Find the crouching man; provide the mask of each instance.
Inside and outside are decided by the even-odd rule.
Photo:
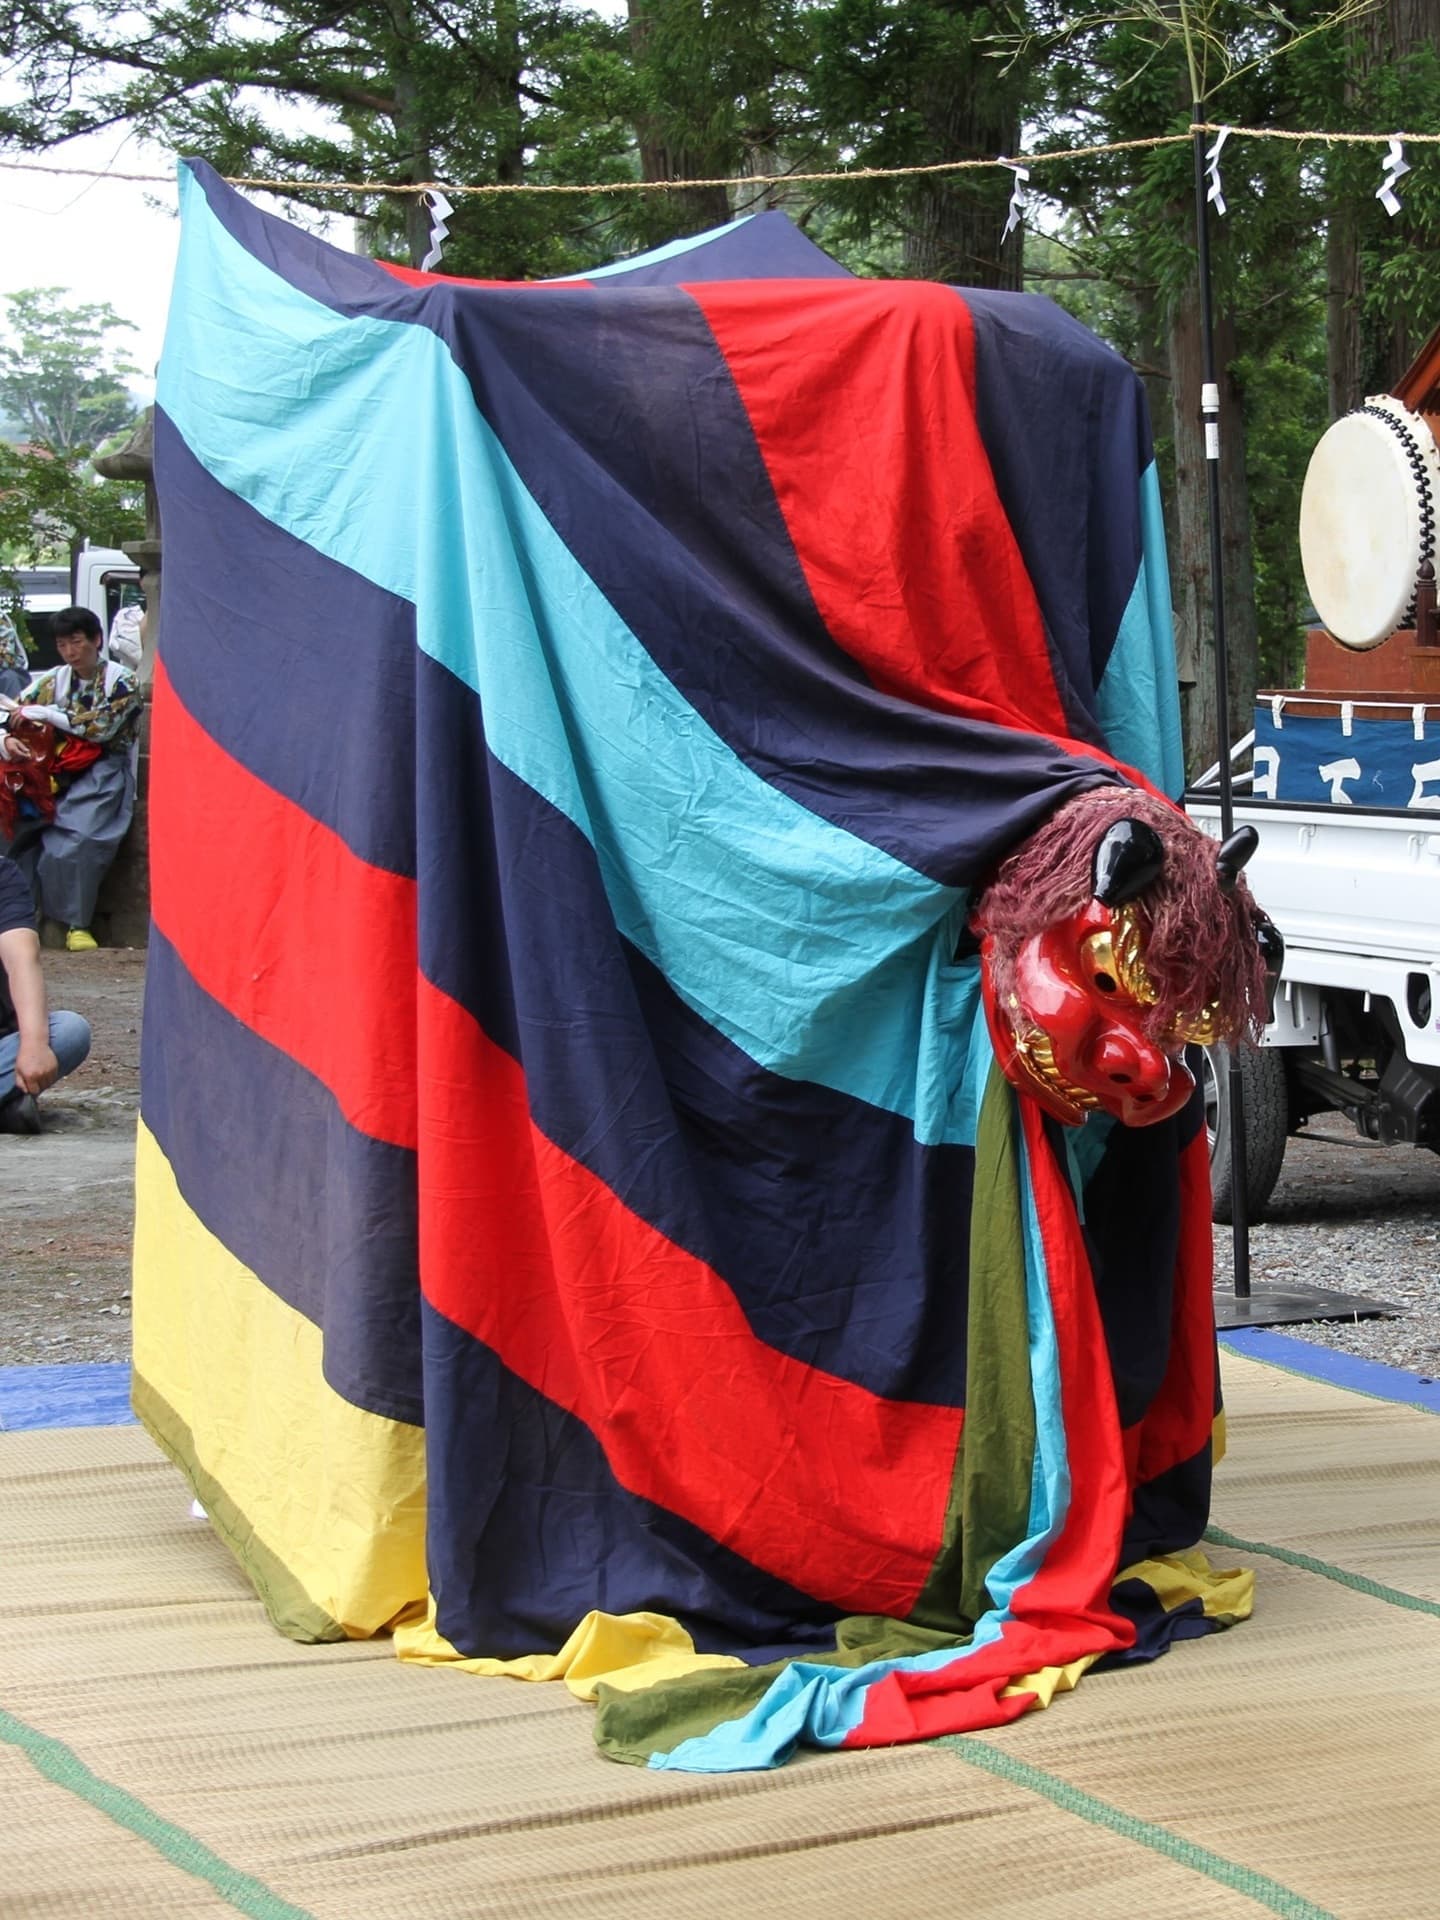
[[[0,1133],[35,1134],[42,1129],[35,1097],[83,1062],[91,1047],[89,1024],[78,1014],[62,1010],[48,1015],[33,901],[25,878],[12,861],[0,855]]]

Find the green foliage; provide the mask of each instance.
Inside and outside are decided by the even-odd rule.
[[[1314,619],[1299,560],[1298,535],[1300,497],[1309,458],[1327,423],[1324,312],[1317,300],[1308,327],[1298,328],[1290,342],[1273,343],[1258,359],[1243,354],[1233,367],[1246,398],[1246,466],[1250,493],[1256,600],[1259,613],[1259,684],[1272,687],[1298,686],[1302,677],[1305,629]]]
[[[1373,146],[1331,150],[1234,138],[1221,156],[1228,215],[1211,226],[1217,312],[1232,325],[1235,347],[1228,369],[1242,397],[1253,575],[1242,587],[1255,603],[1260,683],[1285,684],[1300,671],[1299,643],[1308,606],[1298,552],[1298,503],[1308,458],[1327,421],[1326,222],[1344,215],[1356,220],[1361,238],[1362,304],[1372,385],[1396,328],[1424,314],[1421,337],[1440,319],[1440,171],[1427,155],[1402,182],[1403,219],[1391,224],[1374,199],[1381,149]],[[1156,441],[1167,499],[1175,499],[1172,443],[1163,348],[1167,321],[1196,296],[1193,149],[1184,143],[1162,149],[1097,157],[1036,169],[1035,185],[1053,193],[1061,209],[1052,243],[1027,245],[1039,289],[1051,293],[1150,374]],[[1285,10],[1205,0],[1182,9],[1209,36],[1201,82],[1209,120],[1277,127],[1440,126],[1440,83],[1435,50],[1367,70],[1360,55],[1369,27],[1359,8],[1338,22],[1332,0],[1297,0]],[[1055,149],[1174,133],[1189,120],[1191,83],[1177,0],[1136,0],[1102,16],[1065,8],[1044,69],[1049,103],[1036,108],[1042,145]],[[1052,280],[1059,255],[1076,280]]]
[[[0,339],[0,408],[24,437],[70,463],[132,420],[136,405],[122,382],[138,371],[115,350],[111,338],[118,330],[134,328],[107,305],[66,305],[62,288],[32,289],[5,296],[8,337]]]
[[[1002,62],[993,57],[1000,38],[1028,30],[1030,9],[1016,0],[823,0],[810,11],[814,50],[806,84],[814,120],[847,163],[859,168],[898,168],[994,157],[1019,145],[1021,121],[1033,97],[1029,68],[1023,58]],[[937,275],[957,281],[1001,283],[1013,269],[995,258],[1011,190],[1010,175],[989,169],[943,176],[828,184],[817,193],[842,252],[867,267]],[[1022,243],[1018,235],[1010,244],[1017,260]]]
[[[134,420],[135,404],[122,382],[135,371],[115,347],[112,336],[131,325],[104,305],[66,305],[63,289],[33,289],[6,297],[11,331],[0,345],[0,405],[23,436],[19,445],[0,440],[0,585],[12,583],[14,567],[68,561],[72,548],[87,538],[98,545],[116,545],[144,534],[143,496],[139,489],[99,478],[90,465],[90,454]]]
[[[138,488],[100,478],[81,466],[70,466],[42,449],[19,447],[0,440],[0,595],[14,584],[14,569],[50,564],[68,565],[73,550],[88,539],[93,545],[114,546],[142,537],[145,527],[143,492]]]
[[[707,179],[755,174],[755,190],[738,190],[740,205],[768,196],[770,180],[783,181],[784,172],[824,162],[815,140],[806,79],[813,22],[796,0],[630,0],[628,37],[632,112],[645,178]],[[648,246],[727,217],[729,207],[724,191],[629,196],[615,203],[616,230],[626,241]]]
[[[33,148],[122,120],[229,173],[271,178],[564,185],[750,174],[755,184],[733,193],[687,187],[641,196],[457,198],[443,269],[482,276],[533,277],[573,272],[763,203],[783,203],[817,241],[860,274],[977,278],[956,261],[1013,275],[1021,241],[996,244],[1011,181],[1000,171],[786,189],[787,174],[837,167],[899,167],[992,156],[1023,139],[1028,150],[1170,134],[1186,127],[1197,91],[1211,120],[1282,127],[1440,129],[1440,33],[1398,53],[1387,37],[1422,14],[1410,0],[1118,0],[1092,8],[1041,0],[630,0],[623,21],[563,0],[257,0],[242,13],[226,0],[166,0],[142,17],[128,0],[12,0],[0,30],[13,88],[0,112],[0,144]],[[1235,331],[1231,373],[1243,396],[1261,679],[1286,678],[1305,609],[1295,533],[1300,481],[1327,412],[1326,230],[1353,229],[1365,385],[1372,390],[1440,318],[1440,159],[1414,150],[1394,222],[1377,205],[1378,147],[1309,148],[1234,139],[1222,160],[1230,215],[1214,226],[1217,307]],[[1127,354],[1150,385],[1158,454],[1173,498],[1166,328],[1196,298],[1192,149],[1184,144],[1036,167],[1030,189],[1052,205],[1024,234],[1030,286],[1055,298]],[[24,341],[0,357],[0,407],[28,438],[73,455],[124,417],[123,362],[85,358],[114,322],[106,309],[76,309],[62,326],[51,294],[14,318]],[[8,454],[7,499],[29,492],[24,528],[0,518],[0,552],[37,551],[38,538],[105,537],[98,482],[38,467],[18,475]],[[363,238],[376,252],[419,261],[429,218],[412,197],[380,195],[358,205]],[[44,352],[71,366],[64,402],[42,415],[32,379]],[[355,195],[305,194],[305,205],[354,215]]]
[[[96,0],[81,11],[60,0],[20,0],[0,41],[24,91],[0,112],[0,140],[33,149],[115,121],[128,121],[174,151],[202,155],[224,173],[266,178],[517,184],[525,180],[586,182],[633,176],[634,85],[623,26],[575,7],[538,0],[364,0],[339,8],[324,0],[261,0],[242,11],[218,0],[177,0],[142,14],[125,0]],[[509,277],[565,271],[594,259],[589,230],[610,217],[602,198],[459,200],[444,261],[447,271]],[[306,204],[337,214],[359,213],[375,251],[418,261],[427,241],[428,216],[412,196],[381,196],[357,206],[356,195],[306,194]]]
[[[1033,230],[1027,235],[1025,253],[1025,291],[1047,296],[1135,362],[1142,356],[1135,334],[1133,303],[1126,299],[1124,289],[1109,279],[1092,263],[1084,232],[1073,220],[1065,219],[1049,230]]]
[[[1327,213],[1346,207],[1357,225],[1362,293],[1362,383],[1365,391],[1387,388],[1401,367],[1440,321],[1440,166],[1434,149],[1411,149],[1407,156],[1413,169],[1399,183],[1400,214],[1392,219],[1375,199],[1383,148],[1339,147],[1325,155],[1321,204]],[[1370,129],[1393,127],[1424,132],[1440,132],[1440,45],[1428,44],[1369,67],[1352,67],[1342,76],[1329,75],[1328,99],[1321,94],[1328,125]]]

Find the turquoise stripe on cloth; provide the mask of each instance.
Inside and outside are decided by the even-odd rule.
[[[415,606],[419,645],[479,695],[490,751],[592,840],[617,925],[692,1008],[762,1066],[793,1079],[815,1082],[911,1119],[922,1143],[973,1140],[975,1102],[957,1038],[974,1028],[978,971],[950,964],[965,898],[809,811],[755,775],[683,699],[564,546],[485,422],[442,340],[424,327],[340,315],[287,285],[231,239],[186,171],[181,175],[184,230],[157,399],[198,459],[220,483],[292,535]],[[353,420],[365,417],[370,459],[353,460]],[[450,448],[450,459],[412,460],[415,442]],[[275,425],[277,394],[294,399],[292,424]]]
[[[1026,1142],[1017,1135],[1017,1156],[1021,1170],[1029,1360],[1036,1417],[1036,1449],[1027,1537],[996,1562],[986,1582],[992,1602],[965,1646],[871,1662],[852,1670],[792,1661],[747,1714],[649,1757],[649,1769],[712,1773],[773,1769],[785,1763],[800,1744],[824,1748],[840,1747],[862,1724],[868,1691],[892,1673],[961,1670],[967,1658],[1000,1640],[1018,1594],[1035,1576],[1064,1527],[1071,1499],[1071,1478],[1060,1386],[1058,1343],[1042,1236],[1031,1184]],[[976,1057],[983,1086],[989,1066]]]
[[[719,227],[708,229],[694,235],[685,236],[650,250],[606,265],[590,269],[582,274],[566,276],[549,284],[564,284],[568,281],[593,281],[627,274],[680,256],[736,231],[748,224],[756,216],[747,214]]]
[[[1061,1387],[1058,1339],[1050,1291],[1049,1272],[1033,1189],[1029,1150],[1016,1120],[1016,1144],[1022,1191],[1022,1215],[1026,1253],[1025,1285],[1030,1368],[1036,1432],[1028,1535],[994,1564],[986,1581],[996,1616],[1009,1617],[1017,1592],[1035,1576],[1062,1530],[1069,1511],[1072,1487]]]
[[[1185,783],[1178,686],[1175,670],[1173,620],[1162,506],[1157,468],[1153,460],[1140,479],[1142,554],[1134,586],[1097,691],[1097,708],[1109,749],[1120,761],[1141,771],[1159,791],[1178,799]]]

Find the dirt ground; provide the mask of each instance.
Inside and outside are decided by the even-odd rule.
[[[41,1099],[46,1131],[35,1137],[0,1136],[0,1365],[125,1360],[130,1356],[130,1258],[134,1200],[133,1163],[139,1080],[139,1047],[145,956],[140,949],[104,949],[92,954],[45,953],[44,964],[50,1005],[78,1011],[92,1023],[93,1047],[85,1065]]]
[[[51,1005],[74,1008],[91,1022],[93,1049],[85,1065],[43,1099],[46,1132],[34,1139],[0,1135],[0,1365],[126,1360],[129,1356],[133,1165],[145,955],[139,949],[110,949],[87,955],[46,952],[45,967]],[[1379,1298],[1395,1297],[1396,1260],[1433,1284],[1440,1214],[1440,1156],[1408,1148],[1380,1149],[1352,1139],[1333,1116],[1325,1117],[1326,1138],[1292,1140],[1268,1223],[1253,1234],[1252,1259],[1256,1284],[1313,1284],[1364,1289]],[[1217,1284],[1229,1287],[1228,1229],[1216,1229]],[[1427,1351],[1383,1356],[1403,1365],[1431,1364]],[[1363,1329],[1369,1322],[1350,1343],[1367,1352]]]

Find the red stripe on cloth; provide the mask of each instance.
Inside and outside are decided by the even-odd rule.
[[[1176,1260],[1169,1358],[1163,1383],[1140,1425],[1135,1470],[1136,1481],[1147,1482],[1196,1457],[1211,1439],[1218,1402],[1218,1353],[1214,1316],[1214,1282],[1209,1143],[1205,1128],[1201,1126],[1179,1157],[1180,1232]]]
[[[1063,738],[1069,731],[1034,590],[997,491],[974,409],[974,329],[963,299],[952,289],[923,283],[785,282],[762,285],[692,284],[684,288],[704,312],[745,406],[811,593],[833,639],[865,668],[877,687],[919,704]]]
[[[417,1145],[413,1029],[417,938],[414,882],[370,865],[355,855],[335,833],[261,781],[214,741],[184,708],[161,664],[155,675],[149,795],[151,905],[156,925],[172,944],[197,984],[242,1023],[323,1081],[352,1125],[375,1138],[405,1148]]]
[[[845,1740],[845,1746],[892,1744],[1004,1723],[1025,1709],[1032,1696],[1000,1699],[1002,1686],[1043,1667],[1064,1665],[1087,1654],[1099,1655],[1134,1644],[1134,1625],[1112,1612],[1108,1604],[1129,1506],[1125,1460],[1104,1333],[1073,1196],[1045,1134],[1043,1116],[1032,1100],[1017,1099],[1046,1263],[1058,1354],[1061,1402],[1070,1482],[1070,1500],[1061,1528],[1033,1577],[1016,1591],[997,1640],[936,1670],[892,1673],[869,1690],[861,1723]]]
[[[688,1521],[746,1560],[817,1598],[854,1611],[905,1615],[917,1599],[939,1547],[963,1415],[956,1409],[890,1401],[780,1353],[756,1338],[728,1286],[708,1267],[639,1219],[604,1183],[537,1131],[529,1115],[522,1066],[489,1039],[465,1008],[422,979],[418,1028],[422,1140],[419,1161],[421,1276],[425,1296],[441,1314],[490,1348],[513,1373],[592,1430],[621,1486]]]
[[[384,260],[376,260],[375,264],[398,281],[413,287],[444,285],[498,290],[584,286],[594,284],[582,279],[558,281],[539,281],[535,282],[480,279],[429,272]]]

